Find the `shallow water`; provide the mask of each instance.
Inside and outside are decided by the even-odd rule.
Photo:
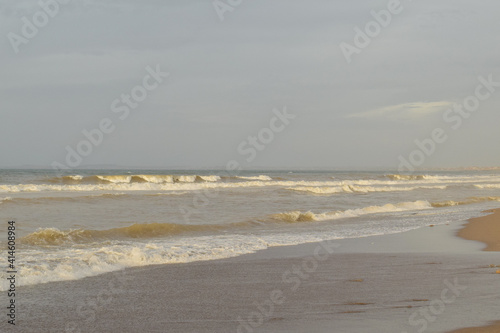
[[[392,172],[305,172],[275,171],[243,172],[233,176],[224,171],[93,170],[75,170],[63,175],[47,170],[0,170],[0,216],[3,221],[15,220],[17,229],[19,285],[77,279],[127,267],[164,263],[177,263],[224,258],[252,252],[275,245],[291,245],[327,239],[353,238],[402,232],[433,224],[438,225],[475,216],[485,209],[497,207],[500,196],[500,173],[492,171],[452,172],[426,172],[409,175],[399,175]],[[1,232],[2,247],[6,240],[6,227]]]

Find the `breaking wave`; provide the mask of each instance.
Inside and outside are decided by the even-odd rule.
[[[185,225],[166,223],[150,223],[146,224],[134,224],[128,227],[116,228],[105,230],[93,230],[79,229],[66,231],[55,228],[42,228],[20,239],[24,244],[35,245],[62,245],[67,244],[90,243],[102,241],[128,238],[135,239],[143,239],[170,236],[188,232],[198,232],[210,230],[220,230],[223,226],[211,225]]]
[[[392,174],[390,175],[386,175],[387,178],[395,181],[406,180],[404,181],[411,180],[433,180],[441,178],[437,176],[427,175],[412,175],[396,174]]]
[[[415,183],[416,182],[426,181],[428,183],[470,183],[479,182],[496,181],[500,181],[499,175],[413,175],[395,174],[390,175],[385,175],[384,177],[392,181],[397,182]]]
[[[142,242],[134,241],[136,240],[72,246],[48,252],[43,248],[25,248],[23,254],[23,261],[18,264],[19,280],[19,285],[30,285],[55,281],[73,280],[119,270],[124,268],[156,264],[181,263],[203,260],[211,260],[232,257],[267,248],[269,243],[257,237],[249,237],[241,235],[232,235],[228,237],[222,235],[217,237],[209,236],[195,236],[173,241],[163,240],[159,241],[152,239]],[[0,272],[0,291],[8,290],[8,283],[5,272]],[[54,238],[65,238],[56,232]]]
[[[445,189],[449,186],[474,186],[481,189],[493,189],[500,188],[500,184],[493,183],[496,181],[500,182],[500,178],[496,176],[443,176],[421,175],[384,175],[384,179],[320,180],[288,180],[278,177],[272,178],[266,175],[250,176],[232,176],[228,177],[215,175],[156,175],[136,174],[134,175],[96,175],[90,176],[74,175],[52,178],[46,183],[35,182],[30,184],[0,184],[0,193],[29,192],[58,191],[66,191],[70,192],[83,191],[186,191],[221,188],[268,187],[282,187],[289,190],[305,192],[316,194],[355,193],[411,191],[418,189]]]
[[[342,185],[344,186],[326,187],[300,187],[286,188],[289,190],[312,193],[315,194],[324,194],[347,193],[359,193],[382,192],[412,191],[419,189],[439,189],[443,190],[447,188],[447,186],[426,186],[404,187],[383,186],[383,187],[360,186],[352,185]]]
[[[184,233],[207,232],[217,232],[253,226],[254,222],[242,222],[226,225],[187,225],[167,223],[158,223],[134,224],[130,226],[105,230],[90,230],[84,229],[64,230],[60,230],[56,228],[42,228],[20,239],[24,244],[35,245],[59,245],[101,242],[106,240],[129,239],[145,239],[166,237]],[[319,213],[295,211],[285,212],[271,215],[271,220],[286,222],[307,222],[332,220],[356,217],[369,214],[386,213],[415,210],[430,209],[434,207],[442,207],[446,204],[435,203],[431,204],[428,201],[405,202],[394,204],[388,204],[381,206],[372,206],[356,209],[342,210]],[[488,199],[491,200],[496,200],[500,201],[500,198],[493,197]],[[489,200],[483,198],[477,198],[475,202],[479,202],[478,200]],[[454,204],[449,203],[450,206]]]
[[[273,219],[285,222],[300,222],[323,221],[347,218],[358,217],[363,215],[381,213],[385,213],[405,211],[414,210],[431,209],[432,207],[430,203],[426,201],[417,201],[413,202],[406,202],[395,204],[388,204],[381,206],[372,206],[356,209],[352,209],[341,211],[334,211],[323,213],[319,213],[294,211],[281,213],[272,215]]]
[[[5,198],[0,198],[0,204],[4,202],[5,201],[10,201],[13,199],[10,197],[3,197]]]
[[[472,204],[477,203],[492,201],[500,201],[500,197],[470,197],[465,200],[459,201],[455,201],[451,200],[439,202],[433,202],[431,205],[436,208],[455,206]]]
[[[264,175],[261,175],[257,176],[240,176],[234,177],[238,179],[252,180],[269,181],[273,180],[270,176]]]
[[[206,182],[218,182],[221,178],[215,175],[155,175],[139,174],[137,175],[98,175],[90,176],[72,175],[53,178],[49,179],[49,182],[53,183],[74,184],[106,184],[113,183],[111,184],[146,183],[152,183],[156,184],[169,183],[183,183]]]
[[[299,190],[304,187],[314,188],[335,187],[342,188],[337,192],[364,192],[377,191],[376,188],[365,188],[362,186],[387,185],[387,182],[383,182],[371,180],[341,181],[271,181],[251,180],[236,182],[228,182],[208,181],[199,182],[193,180],[196,178],[184,178],[188,176],[183,176],[173,183],[161,182],[127,182],[129,178],[115,178],[113,182],[93,184],[29,184],[7,185],[0,185],[0,193],[23,192],[64,191],[128,191],[186,191],[206,189],[225,188],[268,187],[290,187],[294,190]],[[398,187],[385,189],[385,191],[394,190],[398,189]],[[330,189],[331,190],[322,190],[327,192],[338,191]],[[444,188],[444,185],[435,188]],[[207,175],[203,177],[210,180]],[[189,176],[192,177],[201,177],[199,176]]]
[[[473,186],[480,189],[500,189],[500,184],[477,184]]]

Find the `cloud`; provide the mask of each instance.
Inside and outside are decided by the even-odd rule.
[[[437,113],[442,112],[453,105],[453,102],[445,101],[440,101],[436,102],[417,102],[394,105],[359,113],[357,113],[346,116],[346,118],[380,119],[395,121],[400,121],[415,120],[426,117],[426,116]]]

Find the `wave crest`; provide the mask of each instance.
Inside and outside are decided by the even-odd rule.
[[[222,226],[210,225],[185,225],[166,223],[149,223],[147,224],[134,224],[130,226],[105,230],[93,230],[79,229],[63,231],[56,228],[46,228],[40,229],[22,238],[22,242],[31,245],[59,245],[81,243],[85,243],[124,238],[143,239],[169,236],[187,232],[192,232],[210,230],[218,230]]]
[[[3,197],[5,198],[0,198],[0,203],[3,203],[5,201],[11,201],[12,199],[12,197]]]
[[[84,242],[92,238],[91,231],[79,229],[79,230],[62,231],[56,228],[43,228],[45,229],[40,229],[22,238],[22,242],[32,245],[59,245],[70,242],[73,243],[79,243]]]
[[[405,202],[394,204],[388,204],[381,206],[372,206],[356,209],[352,209],[341,211],[334,211],[317,214],[309,211],[303,213],[299,211],[286,212],[272,215],[273,219],[285,222],[323,221],[332,220],[355,217],[369,214],[384,213],[396,212],[414,210],[431,209],[432,207],[430,203],[426,201],[417,201],[413,202]]]
[[[278,220],[286,222],[304,222],[317,221],[321,218],[317,215],[309,211],[304,213],[303,213],[299,211],[292,211],[290,212],[286,212],[272,215],[272,218]]]
[[[473,186],[480,189],[500,189],[500,184],[477,184]]]
[[[221,178],[216,175],[158,175],[138,174],[136,175],[97,175],[91,176],[71,175],[53,178],[49,179],[49,183],[78,184],[116,184],[141,183],[152,183],[157,184],[181,182],[182,183],[207,182],[218,182]]]
[[[324,187],[307,187],[307,186],[287,188],[289,190],[297,191],[302,192],[307,192],[315,194],[324,194],[347,193],[359,193],[382,192],[412,191],[419,189],[440,189],[442,190],[447,188],[447,186],[422,186],[406,187],[384,186],[378,187],[368,186],[342,185],[344,186]]]
[[[395,181],[404,180],[430,180],[437,179],[440,177],[428,175],[413,175],[395,174],[386,175],[386,177],[390,179]]]
[[[269,181],[273,180],[270,176],[264,175],[261,175],[257,176],[240,176],[234,177],[238,179],[252,180]]]
[[[500,197],[470,197],[465,200],[459,201],[455,201],[451,200],[439,202],[433,202],[431,205],[436,208],[447,207],[455,206],[472,204],[476,203],[492,201],[500,201]]]

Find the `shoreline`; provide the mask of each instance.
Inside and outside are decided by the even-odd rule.
[[[482,217],[472,218],[457,234],[457,236],[469,240],[479,241],[487,245],[481,251],[500,251],[500,208],[484,211],[491,214]],[[469,327],[448,332],[450,333],[495,333],[500,332],[500,321],[495,322],[485,326]]]
[[[463,229],[460,230],[456,235],[467,240],[475,240],[487,244],[483,251],[500,251],[500,208],[485,211],[485,213],[492,213],[485,216],[470,219]]]
[[[303,332],[307,331],[344,333],[353,332],[366,333],[375,331],[412,333],[424,328],[430,333],[447,332],[465,327],[480,326],[497,319],[499,307],[490,287],[497,278],[490,264],[500,264],[496,253],[480,251],[484,245],[456,237],[457,229],[462,228],[462,221],[446,225],[420,228],[404,233],[271,248],[233,258],[199,262],[136,267],[77,280],[19,287],[19,313],[18,328],[28,331],[86,332],[91,331],[122,332],[151,331],[186,332]],[[426,315],[433,312],[433,321],[426,320]],[[455,333],[481,332],[480,331],[451,331]]]
[[[488,326],[472,327],[471,327],[455,330],[447,333],[496,333],[500,332],[500,321],[497,321]]]

